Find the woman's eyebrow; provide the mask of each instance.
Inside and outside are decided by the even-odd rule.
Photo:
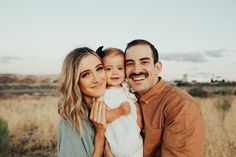
[[[96,68],[100,66],[102,66],[102,64],[98,64],[96,67]]]
[[[91,70],[85,70],[81,72],[80,75],[82,75],[82,74],[90,71]]]
[[[81,74],[85,72],[89,72],[91,70],[87,69],[89,70],[85,70],[80,73]],[[102,66],[102,64],[98,64],[95,68],[100,67],[98,66]]]

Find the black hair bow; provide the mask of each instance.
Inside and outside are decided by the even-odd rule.
[[[105,52],[101,49],[103,49],[103,46],[101,46],[96,50],[96,54],[101,58],[103,58],[105,56]]]

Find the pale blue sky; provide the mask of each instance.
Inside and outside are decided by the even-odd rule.
[[[236,0],[187,0],[169,1],[147,0],[143,1],[133,0],[121,0],[117,1],[105,0],[94,1],[68,0],[0,0],[0,73],[37,74],[59,74],[63,60],[66,54],[75,48],[81,46],[88,46],[95,50],[101,45],[105,47],[117,47],[123,49],[129,41],[139,38],[145,39],[153,43],[159,51],[163,67],[162,75],[164,79],[169,80],[177,79],[181,78],[184,73],[206,72],[221,76],[228,80],[236,80],[236,74],[235,70],[236,62]]]

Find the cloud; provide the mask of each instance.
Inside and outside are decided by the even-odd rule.
[[[187,62],[200,63],[207,62],[210,57],[218,58],[223,57],[223,53],[227,51],[226,49],[220,49],[216,50],[211,50],[195,52],[186,52],[168,53],[164,53],[160,54],[161,59],[167,60],[168,61],[172,61]]]
[[[174,61],[189,62],[199,63],[206,62],[207,60],[204,55],[201,54],[203,53],[197,52],[191,52],[187,53],[163,53],[161,56],[162,59],[169,61]]]
[[[13,60],[20,60],[21,58],[13,56],[3,56],[1,57],[0,58],[0,64],[7,64],[11,62]]]
[[[223,52],[228,51],[225,49],[220,49],[216,50],[209,50],[204,52],[207,56],[214,57],[218,58],[223,56]]]

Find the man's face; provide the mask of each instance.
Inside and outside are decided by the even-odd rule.
[[[149,90],[149,89],[155,85],[158,80],[158,74],[160,73],[161,69],[161,64],[162,63],[158,62],[154,65],[154,61],[151,48],[147,45],[137,45],[131,47],[126,50],[125,62],[126,68],[126,74],[128,82],[133,90],[138,93],[142,94]]]

